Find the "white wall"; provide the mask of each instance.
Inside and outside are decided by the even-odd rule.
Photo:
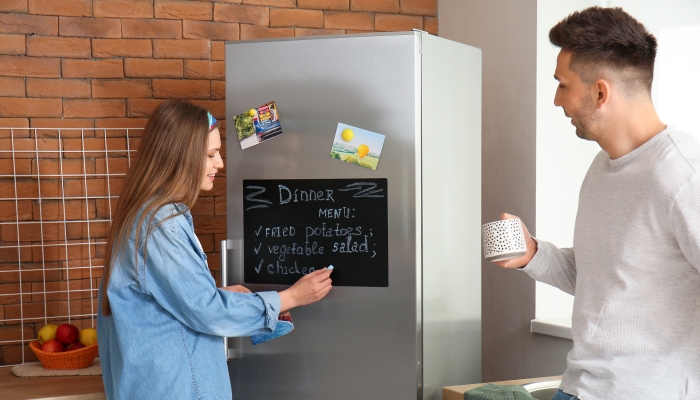
[[[536,153],[536,195],[537,237],[555,244],[560,247],[573,247],[573,233],[580,186],[591,162],[600,149],[596,143],[582,140],[576,136],[575,129],[560,107],[555,107],[553,103],[558,82],[553,78],[559,48],[553,46],[548,39],[549,30],[557,23],[574,11],[601,4],[595,0],[537,0],[537,91],[536,122],[537,126]],[[573,306],[573,297],[547,284],[536,282],[536,318],[570,318]]]
[[[579,140],[564,113],[552,104],[556,83],[553,76],[558,50],[550,45],[547,35],[552,26],[571,12],[595,5],[621,6],[650,28],[662,43],[659,57],[663,58],[664,36],[675,34],[668,28],[697,25],[700,17],[700,0],[672,0],[661,2],[654,0],[598,1],[589,0],[439,0],[439,36],[481,48],[483,52],[482,175],[482,222],[495,220],[502,211],[519,215],[535,235],[561,246],[571,246],[580,184],[593,157],[599,149],[596,144]],[[571,316],[571,297],[555,289],[538,286],[535,295],[535,283],[524,273],[500,269],[485,261],[482,266],[482,347],[483,381],[491,381],[561,374],[565,368],[566,355],[571,348],[571,340],[530,333],[529,321],[535,316],[535,298],[538,317]],[[656,93],[656,81],[653,98],[660,110],[664,110],[667,98],[673,98],[690,83],[685,79],[683,86],[669,80],[674,94]],[[681,121],[671,114],[665,119],[662,111],[663,120],[674,125]],[[700,53],[695,40],[685,52]],[[681,115],[694,115],[700,108],[697,104]],[[662,81],[664,74],[657,65],[657,81]],[[672,60],[679,60],[683,52],[674,51]],[[678,103],[669,103],[668,110],[680,109]],[[679,73],[680,69],[670,69],[670,76]],[[693,95],[699,90],[688,90]]]
[[[700,106],[700,28],[700,0],[674,0],[662,2],[651,0],[610,0],[601,2],[593,0],[538,0],[537,47],[537,190],[536,194],[537,230],[538,237],[562,247],[572,246],[575,215],[577,210],[579,189],[589,165],[595,155],[600,149],[595,142],[586,142],[576,137],[575,130],[561,109],[552,105],[557,82],[552,78],[559,49],[552,46],[547,38],[550,28],[573,11],[581,10],[594,5],[607,5],[611,7],[621,7],[645,25],[650,32],[656,36],[659,43],[652,96],[662,121],[700,137],[700,120],[696,116]],[[573,297],[539,281],[536,286],[536,318],[570,318],[573,305]]]
[[[659,45],[655,68],[655,76],[652,91],[652,98],[663,122],[700,137],[700,124],[695,116],[700,108],[700,98],[698,94],[700,87],[700,0],[666,0],[662,2],[657,0],[608,0],[610,7],[621,7],[643,23],[657,38]]]
[[[700,107],[700,25],[687,27],[662,29],[658,36],[660,49],[659,54],[659,61],[656,66],[657,98],[658,111],[662,120],[700,139],[700,119],[698,115]]]

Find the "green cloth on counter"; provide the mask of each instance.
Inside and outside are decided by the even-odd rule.
[[[498,385],[490,383],[488,384],[468,391],[464,393],[464,400],[530,400],[534,399],[524,387],[517,385]]]

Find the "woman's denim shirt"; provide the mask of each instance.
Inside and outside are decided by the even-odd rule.
[[[147,217],[143,223],[136,258],[135,227],[113,266],[107,291],[112,313],[108,318],[98,313],[98,336],[101,365],[106,395],[108,400],[159,399],[232,399],[231,386],[223,345],[222,337],[248,336],[259,333],[272,332],[275,328],[280,310],[280,300],[277,292],[266,292],[242,294],[217,289],[208,268],[205,255],[195,235],[190,212],[182,205],[170,204],[161,208],[156,214],[154,226],[175,213],[185,211],[181,215],[168,219],[150,233],[146,244]],[[144,259],[144,243],[148,248]],[[101,285],[100,292],[106,289]]]

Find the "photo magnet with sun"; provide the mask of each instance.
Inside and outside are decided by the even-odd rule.
[[[368,168],[372,170],[376,170],[381,153],[385,137],[384,135],[373,132],[360,128],[341,123],[338,123],[330,155],[330,157],[353,164]]]

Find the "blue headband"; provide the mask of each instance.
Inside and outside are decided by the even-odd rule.
[[[210,114],[212,113],[207,112],[208,118],[209,130],[212,130],[213,126],[217,123],[217,120]]]

